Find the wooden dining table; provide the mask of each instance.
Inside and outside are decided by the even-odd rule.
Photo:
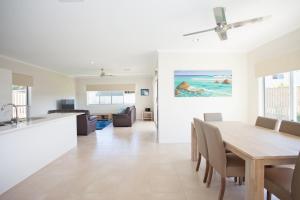
[[[279,165],[294,164],[300,150],[300,137],[275,131],[240,122],[207,122],[210,124],[218,127],[222,136],[226,149],[229,150],[241,158],[245,160],[245,183],[246,189],[245,200],[264,200],[264,171],[266,165]],[[194,146],[196,141],[191,141]],[[192,130],[192,140],[194,134]],[[192,155],[194,155],[193,151]]]

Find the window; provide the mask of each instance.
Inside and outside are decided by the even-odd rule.
[[[88,104],[98,104],[100,103],[99,100],[98,92],[96,91],[90,91],[88,92],[87,93],[87,100]]]
[[[300,122],[300,71],[295,71],[293,75],[294,85],[294,93],[295,101],[293,102],[294,104],[295,111],[294,116],[295,114],[294,119],[295,117],[296,121]]]
[[[135,104],[135,92],[129,91],[87,91],[87,104],[90,105],[98,105],[98,104],[102,105],[121,104]]]
[[[288,120],[290,116],[290,74],[288,73],[283,73],[281,74],[272,75],[270,76],[266,76],[264,80],[265,90],[264,89],[265,115],[267,117],[281,119],[286,119]]]
[[[112,104],[123,104],[124,100],[123,92],[113,92],[111,93],[112,99]]]
[[[99,96],[99,100],[100,104],[111,104],[111,92],[105,92],[107,91],[103,92],[99,91],[97,92],[97,96]]]
[[[12,103],[16,105],[17,107],[18,112],[18,116],[20,119],[23,118],[27,118],[29,115],[29,87],[25,86],[21,86],[13,85],[12,88]],[[15,115],[15,108],[13,108],[13,118],[17,117]]]
[[[125,93],[124,91],[124,104],[135,104],[135,93],[130,91],[126,91]]]
[[[264,115],[267,117],[275,118],[283,120],[292,120],[300,122],[300,71],[289,72],[283,73],[267,76],[263,78],[264,92]]]

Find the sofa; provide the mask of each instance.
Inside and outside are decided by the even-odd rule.
[[[49,109],[48,114],[55,113],[85,113],[77,116],[77,135],[87,135],[90,133],[94,132],[96,129],[97,117],[90,114],[89,110],[75,110],[69,109],[71,110],[65,109],[61,110],[50,110]]]
[[[136,110],[135,106],[130,106],[132,107],[128,107],[121,112],[122,113],[114,114],[112,115],[113,119],[113,126],[116,127],[131,127],[132,125],[136,120]]]

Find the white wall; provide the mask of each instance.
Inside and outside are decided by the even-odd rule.
[[[277,39],[267,43],[255,49],[248,53],[248,63],[249,71],[248,75],[249,89],[248,87],[249,94],[248,115],[249,121],[253,123],[258,115],[260,114],[260,107],[259,98],[260,90],[258,82],[258,75],[262,74],[267,75],[300,69],[300,29],[298,29],[281,37]],[[265,65],[259,64],[261,63],[265,63]]]
[[[12,101],[12,86],[11,88],[12,82],[12,74],[10,70],[2,69],[0,69],[0,108],[1,106],[2,105],[8,103]],[[4,112],[0,111],[0,121],[7,121],[11,119],[11,108],[7,109],[6,108]]]
[[[47,111],[52,109],[56,109],[56,101],[60,99],[69,98],[75,98],[75,87],[74,80],[71,78],[61,74],[47,70],[16,60],[2,56],[0,56],[0,68],[4,68],[12,71],[13,72],[20,73],[28,75],[33,76],[33,81],[34,86],[32,87],[31,108],[31,116],[43,115],[47,113]],[[0,87],[1,90],[7,90],[7,86],[1,84]],[[2,94],[0,98],[3,98]]]
[[[152,93],[153,95],[152,84],[152,77],[101,77],[103,78],[97,77],[79,77],[75,79],[76,87],[76,109],[88,109],[92,113],[118,113],[125,105],[87,105],[86,88],[87,85],[92,84],[90,85],[97,84],[136,84],[136,104],[135,104],[137,111],[137,119],[141,119],[141,114],[145,107],[149,107],[153,110],[153,100]],[[140,96],[140,89],[149,89],[151,95],[147,96]]]
[[[164,52],[160,51],[158,57],[158,71],[159,89],[158,93],[159,103],[159,143],[181,143],[190,142],[190,124],[194,116],[195,117],[203,118],[203,112],[220,112],[223,114],[224,120],[232,120],[247,121],[248,90],[247,77],[247,59],[246,54],[234,53],[214,53],[180,52]],[[233,91],[232,97],[204,97],[182,98],[174,98],[174,70],[222,70],[227,69],[231,69],[233,74]]]

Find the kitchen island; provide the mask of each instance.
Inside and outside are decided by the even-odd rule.
[[[32,120],[21,122],[16,125],[8,125],[0,127],[0,195],[26,178],[33,174],[71,149],[77,146],[76,116],[81,113],[71,113],[59,114],[50,114],[43,117]]]

